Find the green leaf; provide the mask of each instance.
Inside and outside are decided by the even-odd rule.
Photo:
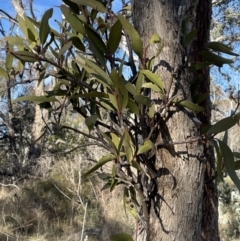
[[[24,16],[24,20],[27,28],[28,34],[28,39],[29,37],[32,41],[37,42],[38,38],[38,33],[34,25],[30,20],[28,17]]]
[[[198,63],[193,63],[192,65],[188,67],[188,71],[189,73],[196,72],[196,71],[204,68],[215,63],[211,62],[196,62]]]
[[[36,62],[38,57],[33,53],[28,51],[15,51],[10,53],[12,54],[12,55],[17,58],[23,61],[28,62]]]
[[[239,160],[235,162],[235,170],[239,170],[240,168],[240,160]]]
[[[226,130],[224,134],[223,140],[222,141],[226,144],[228,144],[228,130]]]
[[[157,44],[157,51],[155,55],[156,58],[161,52],[164,46],[164,42],[163,41],[157,33],[155,33],[151,36],[150,43],[151,44]],[[148,69],[150,69],[149,67]]]
[[[151,105],[151,101],[149,97],[145,96],[138,94],[140,95],[134,95],[134,99],[139,103],[146,106],[150,107]]]
[[[126,107],[128,103],[128,92],[125,86],[125,84],[123,80],[119,75],[116,70],[117,69],[113,69],[110,75],[110,77],[112,81],[114,84],[114,88],[118,90],[117,92],[118,92],[117,96],[118,102],[118,108],[116,109],[124,110]]]
[[[211,42],[207,44],[206,47],[211,49],[217,51],[231,55],[235,56],[239,56],[239,55],[231,51],[234,50],[230,47],[224,44],[217,42]]]
[[[137,94],[141,94],[140,93],[143,83],[143,79],[144,81],[143,76],[143,74],[141,70],[138,75],[138,77],[136,83],[136,88]]]
[[[59,53],[59,59],[63,54],[64,56],[64,53],[72,47],[72,41],[70,41],[65,44],[63,46],[60,50]]]
[[[108,12],[106,8],[105,8],[103,4],[98,1],[94,0],[70,0],[70,1],[75,3],[79,5],[77,6],[85,5],[83,6],[88,6],[100,12],[106,13]]]
[[[108,46],[111,53],[115,53],[115,52],[117,49],[121,40],[122,25],[120,21],[118,19],[111,28],[110,30],[108,42]]]
[[[192,97],[193,102],[196,104],[198,104],[205,100],[206,100],[206,99],[208,95],[206,93],[204,94],[197,94]]]
[[[81,55],[80,56],[82,60],[83,58],[84,62],[78,59],[74,60],[77,62],[89,73],[99,80],[99,82],[105,85],[106,86],[110,87],[111,84],[112,86],[112,81],[111,79],[101,67],[95,63]]]
[[[147,88],[149,88],[157,92],[162,92],[162,91],[157,85],[150,83],[144,83],[142,86],[142,87]]]
[[[139,108],[135,102],[131,99],[129,98],[127,107],[130,111],[138,116],[139,116]]]
[[[1,67],[0,68],[0,76],[4,78],[5,80],[9,80],[9,77],[7,72]]]
[[[155,108],[155,104],[153,103],[149,109],[148,114],[149,118],[153,118],[154,116]]]
[[[236,158],[240,158],[240,152],[233,152],[234,157]]]
[[[107,48],[101,37],[99,35],[94,29],[87,25],[85,25],[85,30],[87,34],[88,39],[90,39],[96,48],[98,48],[102,53],[106,54],[107,52]]]
[[[20,28],[26,39],[28,39],[28,32],[26,24],[24,19],[19,15],[17,15],[18,25]]]
[[[115,110],[119,111],[119,109],[118,100],[116,96],[109,93],[109,95],[108,93],[109,99],[112,105],[114,106]]]
[[[123,142],[123,144],[122,144],[124,147],[127,159],[129,162],[130,164],[132,161],[134,156],[135,150],[134,146],[133,145],[130,135],[126,130],[124,133]]]
[[[4,38],[7,42],[8,41],[9,44],[14,45],[24,45],[24,41],[19,37],[15,36],[8,36]]]
[[[233,154],[231,150],[228,145],[227,145],[223,142],[219,140],[218,141],[219,145],[223,159],[225,168],[229,176],[232,180],[238,189],[239,191],[240,189],[240,181],[235,171],[235,163]]]
[[[85,47],[81,41],[78,36],[73,36],[75,37],[72,37],[68,40],[73,42],[71,43],[78,49],[84,52],[85,52]]]
[[[105,141],[107,141],[110,146],[114,149],[114,154],[119,154],[117,153],[118,151],[118,150],[115,145],[111,138],[110,137],[109,133],[105,133],[101,131],[100,132]]]
[[[95,97],[102,98],[107,98],[108,96],[108,95],[102,92],[89,92],[91,93],[79,94],[75,94],[70,97],[73,98],[80,98],[78,97],[89,98]]]
[[[128,91],[129,92],[133,95],[136,95],[137,93],[135,86],[129,82],[127,82],[125,86]]]
[[[91,130],[93,129],[98,117],[97,115],[92,115],[86,118],[85,119],[85,123],[90,131]]]
[[[138,33],[131,23],[124,17],[120,14],[119,13],[118,17],[124,29],[129,36],[131,40],[131,46],[133,50],[139,57],[140,58],[142,58],[143,54],[143,44],[141,39]]]
[[[12,103],[15,103],[21,101],[30,101],[39,103],[44,102],[54,102],[58,100],[53,96],[22,96],[20,97],[19,97],[12,101]]]
[[[126,233],[120,233],[118,234],[117,234],[111,237],[110,240],[113,241],[133,241],[133,238],[131,237],[132,236]]]
[[[212,139],[214,140],[210,140],[215,149],[216,153],[217,167],[217,173],[220,180],[223,181],[222,163],[222,157],[221,152],[219,148],[219,146],[216,140]]]
[[[236,123],[237,125],[237,119],[233,117],[229,117],[225,118],[219,121],[210,127],[210,128],[207,133],[212,134],[216,134],[227,130],[234,126]]]
[[[195,104],[190,101],[186,100],[181,100],[183,101],[176,102],[176,104],[184,107],[194,111],[197,112],[205,111],[204,110],[204,108]]]
[[[141,71],[148,79],[149,80],[153,83],[157,85],[163,92],[164,89],[164,84],[162,80],[160,78],[156,73],[153,73],[149,70],[141,70]]]
[[[114,133],[110,133],[112,140],[112,141],[114,144],[116,148],[116,149],[120,151],[119,146],[120,140],[118,136]]]
[[[195,29],[191,31],[185,36],[184,35],[183,45],[186,47],[190,44],[195,37],[197,33],[197,29]]]
[[[202,51],[198,53],[200,54],[198,55],[200,55],[206,60],[210,62],[213,62],[216,66],[221,67],[224,65],[222,64],[230,64],[234,62],[233,60],[227,59],[220,56],[209,51]]]
[[[50,27],[48,21],[52,16],[53,12],[53,9],[51,8],[45,12],[42,18],[40,25],[39,32],[39,36],[41,44],[45,44],[46,41],[49,33],[50,33]]]
[[[146,140],[148,141],[145,141],[143,145],[140,146],[138,151],[137,154],[138,155],[146,152],[152,149],[154,146],[151,140]]]
[[[108,154],[104,156],[98,161],[99,162],[88,171],[84,174],[83,173],[83,177],[87,177],[90,174],[94,172],[100,168],[101,167],[108,162],[116,159],[116,156],[112,154]]]
[[[62,0],[65,4],[69,6],[69,7],[75,14],[79,14],[79,8],[78,4],[74,3],[70,0]]]
[[[84,37],[86,33],[86,32],[84,27],[82,23],[78,17],[69,10],[69,8],[64,5],[61,5],[60,8],[62,12],[65,17],[67,22],[70,23],[71,27],[77,32],[83,35]]]

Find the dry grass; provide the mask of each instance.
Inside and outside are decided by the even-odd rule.
[[[41,241],[49,240],[58,241],[69,241],[80,240],[83,224],[85,224],[85,228],[88,232],[89,240],[102,240],[107,241],[111,235],[124,231],[132,233],[134,222],[132,217],[126,217],[123,209],[121,187],[118,188],[111,193],[108,191],[101,192],[101,188],[104,184],[93,176],[90,181],[83,181],[81,177],[82,170],[84,169],[80,156],[70,161],[66,159],[59,160],[55,160],[55,165],[51,166],[48,159],[42,160],[40,169],[38,171],[41,177],[29,179],[17,184],[19,189],[12,186],[4,187],[0,187],[0,210],[1,214],[0,223],[0,241],[16,241],[14,240]],[[86,210],[86,217],[84,221],[84,213]],[[92,237],[92,231],[96,231]],[[87,202],[87,209],[84,208]]]

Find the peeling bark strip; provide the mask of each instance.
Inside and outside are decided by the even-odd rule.
[[[155,172],[159,174],[154,180],[148,200],[143,200],[143,205],[147,206],[147,215],[142,208],[136,231],[136,241],[162,241],[174,240],[178,241],[213,240],[219,240],[217,218],[217,199],[215,183],[205,184],[205,179],[210,179],[214,172],[213,150],[207,144],[201,141],[170,146],[163,145],[157,152],[155,156],[150,160],[155,168]],[[157,32],[164,42],[164,48],[156,60],[154,68],[164,82],[169,99],[177,95],[191,101],[190,84],[192,77],[187,71],[188,61],[196,58],[196,51],[208,41],[211,12],[211,0],[198,1],[162,0],[154,0],[148,1],[142,0],[132,1],[133,21],[135,26],[143,40],[144,47],[148,46],[151,35]],[[193,121],[195,114],[189,110],[172,107],[164,117],[160,116],[160,126],[153,141],[167,143],[193,139],[199,136],[199,129]],[[181,25],[183,20],[187,15],[189,19],[188,30],[198,29],[196,40],[188,47],[184,47],[182,43]],[[203,69],[204,81],[201,91],[209,94],[209,69]],[[205,124],[210,122],[209,98],[204,104],[206,109],[204,116],[198,116]],[[149,46],[146,57],[151,58],[157,51]],[[159,98],[153,92],[151,98]],[[142,181],[142,185],[144,188],[146,179]],[[145,227],[144,223],[149,223],[148,228]]]

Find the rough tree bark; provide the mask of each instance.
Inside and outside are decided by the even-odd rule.
[[[171,240],[182,241],[209,240],[214,241],[219,239],[218,231],[217,194],[215,182],[210,180],[214,174],[214,165],[213,152],[208,143],[202,140],[194,141],[199,135],[199,129],[192,119],[197,115],[186,109],[171,106],[165,116],[159,115],[161,123],[154,141],[162,143],[156,154],[154,162],[155,169],[159,173],[156,184],[155,193],[147,202],[149,217],[149,227],[148,232],[139,227],[136,233],[136,241],[164,241]],[[164,48],[156,60],[154,69],[165,83],[167,98],[176,97],[191,100],[190,81],[193,77],[186,70],[186,58],[192,61],[199,60],[196,51],[203,47],[209,39],[209,33],[211,13],[211,0],[198,1],[194,0],[183,1],[177,0],[154,0],[150,1],[140,0],[132,0],[133,20],[135,26],[143,40],[144,47],[148,46],[151,35],[157,32],[164,42]],[[183,19],[187,14],[190,18],[189,25],[190,29],[198,29],[196,40],[186,49],[181,43],[181,24]],[[205,69],[200,72],[204,77],[199,89],[200,92],[209,94],[209,70]],[[196,116],[205,124],[210,123],[210,102],[208,98],[203,104],[206,112]],[[157,51],[152,47],[148,48],[147,57],[152,57]],[[172,142],[190,142],[174,145],[168,144]],[[152,99],[159,98],[152,93]],[[140,220],[137,225],[141,226]],[[158,111],[159,106],[155,105]]]

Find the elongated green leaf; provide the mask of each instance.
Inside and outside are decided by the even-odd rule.
[[[230,47],[224,44],[217,42],[211,42],[207,44],[206,47],[207,47],[216,51],[217,51],[231,55],[235,56],[239,56],[239,55],[231,51],[234,50]]]
[[[138,155],[146,152],[152,149],[154,146],[151,140],[146,140],[148,141],[145,141],[143,145],[140,146],[138,151],[137,154]]]
[[[98,117],[97,115],[92,115],[86,118],[85,119],[85,123],[90,131],[91,130],[93,129]]]
[[[213,62],[216,66],[221,67],[224,65],[222,64],[230,64],[234,62],[233,60],[227,59],[220,56],[209,51],[202,51],[198,53],[200,54],[198,55],[200,55],[206,60],[210,62]]]
[[[131,40],[131,44],[133,51],[140,57],[138,58],[142,58],[143,54],[143,44],[141,39],[138,33],[131,23],[124,17],[120,14],[119,13],[118,17],[124,29],[129,36]]]
[[[236,158],[240,158],[240,152],[233,152],[234,157]]]
[[[65,17],[67,22],[69,22],[72,28],[77,32],[83,35],[84,37],[86,33],[86,32],[84,27],[82,23],[78,17],[69,10],[69,8],[64,5],[61,5],[60,8],[62,12]]]
[[[69,0],[61,0],[67,5],[68,5],[71,10],[72,11],[76,14],[79,14],[79,9],[80,11],[78,4],[75,3]]]
[[[185,36],[184,37],[183,44],[185,47],[189,45],[195,37],[197,33],[197,29],[195,29],[191,31]]]
[[[229,129],[235,125],[236,123],[237,125],[237,119],[232,117],[229,117],[225,118],[219,121],[215,124],[211,126],[207,133],[214,134],[220,133]]]
[[[113,106],[114,106],[115,110],[120,111],[119,108],[118,100],[116,96],[111,94],[108,94],[109,98],[110,101]]]
[[[200,112],[204,110],[204,108],[195,104],[190,101],[186,100],[181,100],[183,101],[176,102],[176,104],[187,108],[196,112]]]
[[[27,51],[15,51],[10,53],[12,54],[12,55],[17,58],[23,61],[28,62],[33,62],[37,61],[37,57],[38,58],[34,53]]]
[[[218,141],[221,152],[222,158],[223,156],[224,165],[229,176],[232,180],[238,189],[239,191],[240,189],[240,181],[235,171],[235,163],[233,154],[231,150],[228,145],[227,145],[223,142],[219,140]]]
[[[150,107],[151,105],[151,101],[149,97],[145,96],[138,94],[140,95],[135,95],[134,98],[137,102],[143,105]]]
[[[162,90],[164,90],[164,84],[162,80],[160,78],[156,73],[152,73],[151,71],[147,70],[141,70],[141,71],[151,82],[155,84]]]
[[[137,94],[141,94],[140,93],[143,83],[143,79],[144,81],[143,76],[143,74],[141,70],[138,75],[138,77],[136,83],[136,88]]]
[[[120,109],[120,110],[124,110],[126,107],[128,103],[128,92],[125,86],[125,84],[123,80],[119,75],[116,70],[117,69],[113,69],[110,75],[110,77],[112,81],[114,84],[114,88],[117,88],[118,90],[118,105]]]
[[[4,39],[8,41],[9,44],[14,45],[24,45],[24,44],[23,40],[19,37],[15,36],[8,36],[4,38]]]
[[[107,13],[107,9],[105,8],[103,4],[98,1],[94,0],[70,0],[70,1],[75,3],[79,5],[78,6],[82,5],[91,7],[92,8],[100,12]]]
[[[45,44],[46,41],[49,33],[50,33],[50,27],[48,22],[50,18],[51,18],[53,13],[53,9],[51,8],[45,12],[43,16],[40,24],[39,33],[39,37],[41,44]]]
[[[155,56],[153,56],[152,61],[153,59],[153,58],[157,57],[161,52],[164,46],[164,42],[163,41],[157,33],[155,33],[151,36],[150,40],[150,44],[156,44],[157,46],[157,50]],[[152,66],[148,66],[148,69],[152,69],[150,67]]]
[[[19,97],[12,101],[12,103],[15,103],[21,101],[30,101],[39,103],[44,102],[53,102],[58,100],[53,96],[22,96],[20,97]]]
[[[72,41],[73,45],[78,49],[84,52],[85,52],[85,47],[81,41],[78,36],[73,36],[75,37],[72,37],[68,40],[71,41]]]
[[[139,108],[135,102],[131,99],[129,98],[127,107],[130,111],[138,116],[139,116]]]
[[[62,48],[60,49],[59,53],[59,57],[60,59],[61,55],[65,55],[63,54],[72,47],[72,41],[67,42],[69,43],[64,44]]]
[[[95,63],[90,60],[86,59],[84,56],[80,55],[79,56],[85,61],[82,61],[78,59],[74,60],[77,62],[89,73],[91,74],[98,79],[101,83],[110,87],[111,84],[112,86],[112,81],[110,77],[108,76],[104,70]]]
[[[6,80],[10,79],[9,78],[8,73],[7,74],[6,70],[4,70],[1,66],[0,69],[0,76],[4,78]]]
[[[131,237],[132,236],[126,233],[120,233],[115,235],[110,238],[111,240],[112,241],[133,241],[133,238]]]
[[[138,94],[134,85],[129,82],[128,81],[125,85],[125,86],[128,91],[129,92],[133,95],[134,95]]]
[[[114,133],[111,133],[112,142],[113,142],[117,150],[119,150],[119,146],[120,140],[118,136]]]
[[[149,88],[157,92],[162,92],[162,91],[157,85],[150,83],[144,83],[142,86],[142,87],[147,88]]]
[[[90,39],[96,48],[98,48],[101,52],[106,54],[107,52],[107,48],[101,37],[99,35],[94,29],[87,25],[85,26],[85,30],[87,34],[88,39]]]
[[[212,65],[215,63],[213,62],[197,62],[199,63],[194,63],[190,66],[188,67],[188,71],[189,73],[196,72],[196,71],[204,68],[210,65]]]
[[[28,39],[29,37],[32,41],[37,42],[38,38],[38,33],[34,25],[30,20],[28,17],[24,16],[24,20],[27,28],[28,34]]]
[[[201,103],[203,101],[207,98],[208,95],[206,93],[204,94],[197,94],[192,97],[193,102],[197,104]]]
[[[100,132],[105,141],[107,141],[110,146],[114,149],[114,154],[119,154],[116,152],[118,152],[116,147],[113,141],[108,134],[107,132],[107,134],[101,131]]]
[[[111,52],[111,53],[115,53],[115,52],[117,49],[121,40],[122,25],[120,21],[118,19],[111,28],[108,41],[108,45],[109,49]]]
[[[217,168],[217,173],[220,180],[223,181],[222,163],[222,157],[221,152],[219,148],[219,146],[216,140],[212,139],[214,140],[211,140],[211,142],[214,147],[216,152]]]
[[[228,144],[228,130],[226,130],[224,134],[223,140],[222,141],[226,144]]]
[[[108,96],[108,95],[102,92],[89,92],[91,93],[79,94],[75,94],[70,97],[73,98],[77,98],[81,97],[88,98],[94,97],[103,98],[107,98]]]
[[[126,130],[124,133],[123,142],[123,144],[122,144],[124,147],[127,159],[129,162],[130,163],[132,162],[134,155],[135,149],[132,142],[130,135]]]
[[[153,118],[154,116],[155,108],[155,104],[153,103],[149,109],[148,114],[149,118]]]
[[[108,154],[104,156],[98,161],[98,163],[97,164],[84,174],[83,173],[83,177],[87,177],[90,174],[94,172],[100,168],[101,167],[108,162],[113,160],[116,159],[116,156],[112,154]]]
[[[235,170],[239,170],[240,168],[240,160],[236,160],[238,161],[235,161]]]
[[[26,38],[28,39],[28,32],[26,24],[23,18],[19,15],[17,15],[18,24],[21,30],[25,37]]]

